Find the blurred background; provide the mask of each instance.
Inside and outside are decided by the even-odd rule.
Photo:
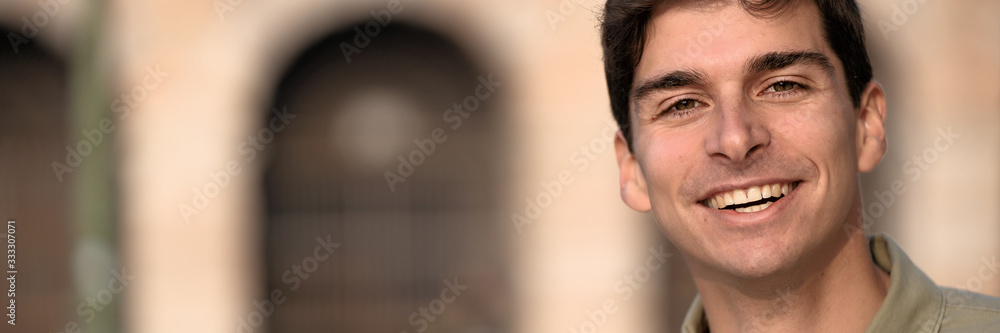
[[[600,0],[146,1],[76,0],[2,0],[0,8],[0,174],[0,213],[17,232],[16,326],[4,325],[4,332],[164,332],[676,332],[695,291],[682,258],[659,231],[650,215],[631,212],[620,200],[611,137],[613,131],[597,33]],[[872,231],[890,233],[921,268],[939,284],[1000,296],[1000,274],[994,265],[1000,247],[1000,2],[985,0],[939,1],[863,0],[871,56],[889,98],[889,154],[875,172],[863,176],[867,223]]]

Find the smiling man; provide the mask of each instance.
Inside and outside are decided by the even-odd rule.
[[[889,237],[864,233],[859,173],[873,170],[886,152],[885,123],[887,109],[883,89],[872,77],[859,10],[854,0],[724,1],[690,0],[609,0],[601,26],[606,72],[613,113],[621,129],[616,140],[622,199],[637,211],[652,211],[665,235],[683,252],[699,291],[684,324],[685,332],[852,332],[1000,332],[1000,299],[937,286],[916,267]]]

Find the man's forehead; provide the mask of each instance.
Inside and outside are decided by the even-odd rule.
[[[643,75],[675,70],[692,69],[700,70],[704,67],[725,64],[744,66],[747,59],[771,52],[784,52],[794,50],[813,50],[824,53],[831,53],[824,38],[818,9],[812,1],[793,1],[767,12],[749,12],[735,1],[665,1],[655,9],[647,27],[645,44],[636,69],[636,81],[641,80]]]

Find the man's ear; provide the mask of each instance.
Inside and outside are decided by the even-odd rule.
[[[649,212],[651,208],[646,182],[639,166],[634,156],[628,147],[628,143],[621,131],[617,131],[615,141],[615,148],[620,171],[620,194],[624,202],[631,208],[640,212]]]
[[[857,137],[856,141],[858,158],[858,172],[869,172],[875,168],[887,151],[887,144],[885,127],[886,113],[886,96],[881,86],[877,81],[871,80],[861,96],[857,121]]]

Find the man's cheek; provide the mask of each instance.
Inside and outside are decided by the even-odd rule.
[[[668,168],[656,168],[656,169],[646,173],[646,189],[653,204],[664,205],[672,205],[675,200],[675,196],[672,189],[677,187],[676,182],[675,175],[669,172]]]
[[[691,207],[685,205],[683,201],[678,198],[673,186],[669,187],[665,184],[658,184],[659,186],[655,187],[651,187],[650,196],[651,204],[654,216],[661,224],[665,223],[673,225],[676,227],[685,221],[693,218],[691,210]]]

